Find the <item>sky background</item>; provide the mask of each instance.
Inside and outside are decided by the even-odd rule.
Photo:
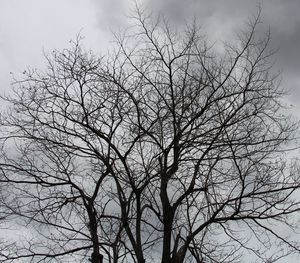
[[[96,53],[106,50],[110,45],[112,38],[111,31],[115,31],[126,27],[127,23],[126,15],[133,7],[134,2],[129,0],[0,0],[0,94],[9,92],[12,79],[12,73],[17,74],[22,72],[28,67],[38,68],[43,67],[45,61],[42,52],[50,52],[54,49],[60,49],[67,48],[70,40],[75,38],[79,31],[85,37],[84,44],[87,49],[91,49]],[[270,26],[272,34],[272,46],[280,48],[275,56],[276,60],[276,67],[282,69],[282,83],[289,92],[288,101],[294,105],[294,113],[300,117],[300,6],[300,0],[265,0],[259,1],[249,0],[143,0],[144,4],[157,11],[164,13],[176,24],[181,24],[195,15],[201,25],[203,31],[212,42],[231,39],[234,32],[244,27],[244,23],[251,15],[256,13],[260,3],[262,10],[262,20],[266,28]],[[297,261],[281,261],[292,263]]]
[[[43,52],[52,52],[50,50],[68,48],[69,40],[74,39],[79,32],[85,37],[84,46],[97,52],[104,51],[110,46],[112,38],[111,32],[126,27],[127,21],[125,16],[133,7],[134,2],[130,0],[11,0],[0,0],[0,90],[2,94],[10,89],[10,85],[12,78],[10,72],[16,74],[21,72],[28,67],[38,68],[43,66],[44,61]],[[148,5],[153,9],[168,15],[173,22],[179,24],[192,17],[196,16],[203,30],[211,41],[219,41],[232,38],[234,32],[242,28],[247,18],[256,12],[259,3],[262,8],[262,19],[265,27],[271,26],[272,38],[272,45],[279,48],[276,58],[277,66],[283,70],[282,78],[283,84],[290,93],[289,99],[295,106],[295,112],[300,112],[300,18],[300,0],[264,0],[260,1],[248,0],[143,0],[144,4]]]

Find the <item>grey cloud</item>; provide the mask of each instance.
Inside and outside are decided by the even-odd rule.
[[[300,70],[300,18],[299,14],[300,8],[300,0],[264,0],[260,1],[238,0],[212,0],[208,1],[204,0],[163,0],[144,0],[144,4],[154,11],[162,13],[172,20],[172,23],[179,26],[187,20],[195,16],[210,40],[213,41],[230,39],[234,41],[234,33],[243,28],[246,21],[258,11],[258,6],[262,6],[262,16],[263,28],[267,29],[270,24],[272,35],[272,46],[280,49],[275,56],[277,61],[277,67],[283,69],[283,84],[291,91],[293,103],[300,105],[300,78],[299,74]],[[95,1],[101,11],[102,16],[99,20],[100,24],[107,23],[113,26],[117,25],[118,27],[126,25],[125,15],[133,4],[133,1],[114,0],[112,5],[109,0]]]
[[[128,14],[131,4],[133,4],[133,1],[115,0],[90,0],[90,1],[94,6],[97,10],[98,20],[98,25],[100,29],[105,31],[117,28],[126,26],[127,22],[126,15],[129,15]]]
[[[300,78],[299,74],[300,70],[300,16],[298,15],[300,8],[300,0],[264,0],[260,1],[238,0],[180,0],[141,0],[137,3],[141,3],[150,9],[164,14],[171,20],[173,24],[179,26],[191,18],[196,17],[204,32],[212,42],[220,40],[234,40],[234,33],[243,28],[247,20],[258,11],[258,6],[262,6],[262,16],[263,26],[266,30],[270,24],[272,35],[272,46],[280,49],[275,56],[277,61],[276,67],[283,69],[283,83],[291,93],[290,100],[300,108]],[[128,26],[125,15],[129,13],[135,1],[127,0],[115,0],[111,1],[107,0],[91,0],[98,10],[98,25],[101,30],[107,30],[108,34],[110,29],[114,30]]]

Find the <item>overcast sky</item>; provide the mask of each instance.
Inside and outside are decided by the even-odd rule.
[[[28,66],[33,67],[40,67],[43,63],[43,52],[68,47],[68,41],[76,36],[80,30],[85,37],[85,46],[96,51],[105,50],[109,45],[111,38],[110,30],[116,30],[125,26],[126,22],[125,16],[133,5],[133,1],[126,0],[0,0],[0,88],[1,92],[8,90],[11,79],[10,72],[16,73],[21,72]],[[203,30],[212,41],[219,40],[231,36],[233,31],[243,27],[243,24],[250,15],[256,12],[259,2],[262,8],[262,20],[266,26],[271,25],[273,45],[280,48],[276,56],[278,65],[283,71],[283,83],[291,93],[290,97],[294,105],[300,109],[300,62],[300,0],[265,0],[259,1],[249,0],[145,0],[146,4],[150,5],[152,9],[158,10],[166,14],[178,24],[195,14],[202,26]]]
[[[85,47],[100,52],[108,47],[111,39],[110,30],[116,30],[125,26],[127,22],[125,16],[133,5],[133,1],[127,0],[0,0],[0,93],[10,90],[11,73],[21,73],[27,66],[34,67],[40,67],[44,64],[43,51],[48,52],[54,49],[61,49],[69,46],[69,39],[74,39],[79,30],[85,37]],[[277,65],[283,70],[282,83],[290,92],[290,101],[294,104],[300,115],[300,4],[300,0],[263,0],[258,2],[254,0],[145,0],[146,4],[150,5],[153,9],[164,13],[170,17],[174,23],[181,23],[185,20],[195,15],[202,26],[203,30],[212,41],[216,41],[230,37],[235,30],[242,28],[244,23],[250,15],[256,13],[259,2],[262,7],[262,19],[266,27],[270,25],[272,34],[272,45],[280,48],[276,55]]]

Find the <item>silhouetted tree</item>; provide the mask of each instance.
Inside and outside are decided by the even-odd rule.
[[[299,250],[299,244],[285,236],[286,228],[295,230],[294,215],[299,209],[296,192],[299,188],[299,174],[295,163],[287,162],[285,153],[294,141],[297,125],[282,109],[284,91],[272,73],[272,52],[268,49],[270,36],[257,33],[259,15],[247,23],[247,30],[242,32],[234,45],[224,44],[224,50],[217,52],[200,34],[195,23],[178,32],[163,18],[154,19],[139,8],[135,15],[136,25],[122,35],[116,37],[116,45],[108,56],[99,57],[82,49],[78,38],[69,49],[46,56],[47,67],[44,71],[27,70],[23,80],[16,81],[13,95],[6,98],[12,107],[1,118],[1,184],[11,193],[4,201],[6,212],[14,223],[26,226],[26,238],[19,238],[8,248],[1,251],[1,261],[64,262],[145,262],[179,263],[186,262],[236,262],[246,252],[265,262]]]

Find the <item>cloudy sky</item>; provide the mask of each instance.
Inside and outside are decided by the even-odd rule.
[[[62,49],[68,46],[70,39],[74,39],[78,32],[85,36],[84,46],[98,52],[105,50],[109,45],[112,39],[110,31],[125,28],[127,21],[125,16],[133,6],[133,1],[127,0],[0,0],[0,93],[8,92],[10,88],[11,76],[10,72],[19,73],[28,67],[42,67],[44,62],[43,52],[49,52],[54,49]],[[230,37],[235,30],[242,28],[244,23],[250,15],[255,13],[259,4],[262,8],[262,20],[267,28],[270,24],[272,35],[272,45],[280,49],[276,55],[277,66],[283,70],[282,83],[290,92],[289,101],[295,105],[295,112],[300,116],[300,0],[264,0],[258,1],[250,0],[144,0],[145,4],[157,11],[165,13],[175,23],[183,23],[186,19],[196,16],[202,25],[202,29],[212,41],[222,40]]]
[[[112,30],[117,30],[125,26],[127,22],[125,15],[132,9],[133,1],[128,0],[10,0],[0,0],[0,92],[6,91],[10,89],[11,76],[10,72],[16,73],[21,72],[27,67],[41,67],[43,63],[43,51],[48,52],[54,49],[60,49],[68,47],[69,39],[73,39],[80,30],[85,37],[85,46],[98,52],[107,48],[112,38],[110,32]],[[280,48],[276,56],[277,64],[283,71],[283,83],[291,93],[290,99],[297,109],[300,108],[300,17],[300,0],[264,0],[260,1],[248,0],[159,0],[143,0],[152,8],[166,14],[177,23],[181,23],[192,16],[196,16],[201,24],[203,30],[212,41],[218,41],[231,36],[234,31],[239,29],[250,15],[256,13],[258,4],[262,5],[262,19],[266,27],[270,25],[272,33],[273,45]]]
[[[74,38],[80,30],[85,37],[85,46],[97,51],[104,50],[109,46],[111,38],[110,31],[124,27],[126,20],[125,16],[132,7],[133,1],[127,0],[8,0],[0,0],[0,92],[9,90],[11,79],[10,72],[16,73],[21,72],[27,67],[39,67],[43,65],[43,53],[55,49],[61,49],[68,46],[69,40]],[[291,94],[290,99],[296,107],[300,109],[300,17],[300,0],[264,0],[260,2],[251,0],[152,0],[144,0],[151,8],[161,11],[178,23],[196,15],[204,31],[212,41],[230,37],[233,31],[241,28],[248,17],[257,11],[258,3],[262,5],[262,19],[265,26],[271,25],[273,45],[280,48],[276,56],[277,64],[283,71],[283,84],[289,89]]]

